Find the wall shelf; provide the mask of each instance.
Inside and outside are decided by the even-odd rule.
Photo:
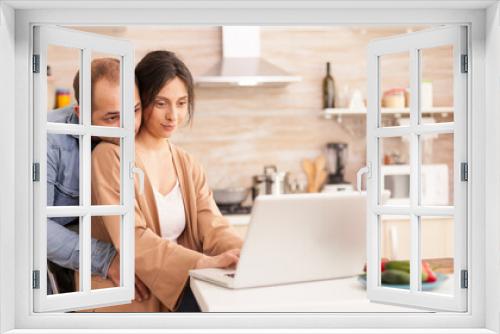
[[[326,119],[330,119],[334,116],[347,115],[365,115],[367,111],[365,108],[361,109],[339,108],[328,108],[322,110],[320,115]],[[453,107],[433,107],[431,108],[426,108],[422,110],[422,113],[429,114],[443,114],[445,115],[453,112]],[[382,114],[389,115],[409,115],[409,108],[382,108]]]

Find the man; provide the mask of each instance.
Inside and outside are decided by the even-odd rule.
[[[72,135],[48,134],[47,139],[47,206],[79,206],[79,185],[80,181],[79,158],[79,137]],[[91,125],[116,127],[120,126],[120,106],[121,98],[119,86],[120,78],[120,64],[118,60],[111,58],[100,58],[91,62]],[[77,226],[78,217],[59,217],[47,219],[47,256],[48,260],[64,268],[75,270],[79,270],[79,235],[69,228]],[[111,279],[115,285],[119,287],[120,275],[120,265],[119,256],[112,245],[92,238],[91,253],[91,274]],[[80,113],[78,104],[49,112],[47,118],[48,122],[54,122],[72,124],[79,124]],[[139,95],[136,86],[135,93],[135,133],[139,130],[142,112]],[[143,283],[136,278],[136,300],[148,299],[149,292]],[[79,103],[79,71],[73,80],[73,86],[77,103]],[[93,148],[101,140],[118,141],[110,138],[95,138],[92,144]],[[70,292],[71,288],[66,288],[59,291],[53,291],[48,283],[48,293]],[[71,273],[64,275],[58,270],[59,274],[57,278],[59,282],[65,277],[72,277]],[[50,264],[48,269],[55,269],[58,267]],[[49,282],[54,280],[49,274]]]

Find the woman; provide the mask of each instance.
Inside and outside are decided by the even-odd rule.
[[[136,253],[135,262],[136,274],[146,285],[154,296],[148,300],[114,308],[106,308],[105,311],[155,311],[156,307],[164,311],[173,311],[177,309],[188,282],[188,270],[198,268],[223,268],[236,265],[242,242],[219,212],[207,183],[206,175],[202,167],[191,155],[172,144],[168,140],[178,127],[192,119],[194,100],[192,76],[187,68],[173,53],[165,51],[155,51],[146,55],[136,67],[136,72],[143,110],[143,122],[136,138],[136,166],[145,170],[144,193],[139,195],[136,181],[136,214],[135,243]],[[119,147],[109,143],[102,143],[93,151],[92,168],[92,180],[100,187],[93,187],[93,197],[96,204],[106,205],[119,202]],[[120,231],[117,217],[101,217],[102,221],[111,240],[118,250]]]

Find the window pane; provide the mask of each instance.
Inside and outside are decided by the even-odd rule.
[[[409,136],[403,136],[401,137],[395,137],[379,138],[380,183],[379,204],[396,205],[400,205],[409,206],[410,182],[410,167]]]
[[[121,86],[121,60],[117,56],[108,54],[93,52],[92,55],[92,88],[92,121],[92,125],[96,126],[117,127],[121,126],[122,103]]]
[[[379,261],[380,265],[378,269],[380,274],[379,277],[379,285],[403,289],[409,289],[410,275],[409,261],[410,259],[410,217],[402,215],[383,215],[379,217],[380,229],[380,256]]]
[[[437,217],[427,216],[425,217],[420,217],[421,245],[421,258],[423,262],[423,271],[428,271],[424,275],[421,290],[436,293],[453,294],[454,270],[454,218],[451,216]]]
[[[73,113],[75,105],[77,105],[77,97],[80,93],[74,91],[74,82],[75,76],[80,69],[80,65],[81,49],[71,48],[53,45],[49,45],[47,49],[47,109],[49,112],[55,109],[62,109],[57,112],[49,113],[48,118],[48,122],[65,123],[81,123],[77,115]],[[79,81],[76,80],[77,88],[79,87]]]
[[[81,205],[80,190],[80,147],[82,143],[82,136],[56,133],[48,123],[47,146],[47,206],[74,206]],[[81,123],[77,106],[77,98],[73,87],[75,76],[80,68],[80,49],[49,45],[47,51],[47,76],[48,106],[47,122],[72,125]],[[80,82],[77,80],[77,89]]]
[[[454,88],[453,81],[453,65],[454,61],[453,56],[453,47],[450,45],[433,48],[420,49],[421,78],[420,83],[420,119],[421,123],[453,122],[453,103],[454,105],[453,92]],[[440,110],[442,112],[433,112]]]
[[[120,244],[121,228],[121,216],[92,216],[91,233],[93,239],[91,248],[92,250],[91,267],[92,273],[100,272],[104,275],[93,275],[91,285],[93,289],[114,288],[116,283],[122,275],[121,274],[120,269],[119,256],[115,254],[116,258],[111,256],[115,248],[112,243],[111,236],[118,239],[116,239],[117,246]],[[111,258],[111,264],[108,268],[109,261]],[[103,277],[107,272],[107,278]]]
[[[80,179],[81,175],[80,166],[80,148],[83,142],[81,136],[49,133],[47,136],[47,206],[76,206],[81,205],[80,190]]]
[[[428,134],[420,136],[421,158],[422,163],[421,172],[421,181],[420,191],[421,205],[438,206],[445,206],[454,205],[453,196],[454,174],[453,170],[454,162],[454,136],[451,132],[447,134]]]
[[[121,162],[121,138],[100,136],[102,137],[96,137],[92,136],[92,145],[93,149],[92,154],[92,179],[91,183],[92,195],[92,205],[119,205],[122,203],[121,194],[122,185],[121,170],[122,169]],[[100,158],[97,158],[95,153],[97,148],[99,150],[104,149],[108,152],[116,152],[116,157],[110,160],[115,164],[110,165],[108,158],[105,162],[94,160]],[[102,188],[102,181],[109,181],[109,186],[117,186],[116,189],[111,190]],[[120,182],[119,188],[117,182]],[[100,145],[105,145],[101,147]]]
[[[409,90],[410,76],[410,57],[408,52],[403,53],[393,54],[380,56],[379,60],[380,72],[380,105],[382,109],[382,115],[379,115],[379,120],[378,122],[380,127],[395,126],[401,125],[393,115],[400,115],[408,112],[410,96]]]
[[[74,269],[80,268],[80,258],[79,245],[80,241],[79,234],[79,224],[81,217],[54,217],[48,218],[47,225],[47,294],[51,295],[64,293],[75,292],[77,287],[75,283],[75,273]]]

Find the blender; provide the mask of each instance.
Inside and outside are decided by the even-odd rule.
[[[348,147],[347,143],[336,142],[332,142],[326,144],[326,156],[328,173],[328,181],[324,188],[323,192],[329,192],[346,191],[353,190],[352,185],[347,182],[344,178],[345,168],[348,156]]]

